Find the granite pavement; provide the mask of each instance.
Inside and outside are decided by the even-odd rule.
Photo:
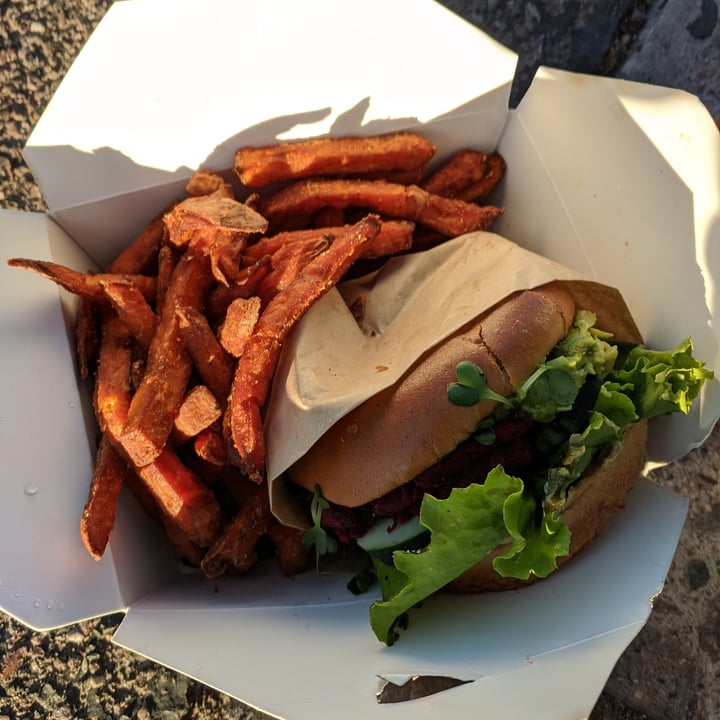
[[[652,475],[656,481],[689,498],[689,514],[664,591],[655,601],[650,620],[619,660],[591,716],[591,720],[720,720],[720,426],[702,447]],[[714,117],[720,115],[720,35],[718,0],[445,0],[444,4],[521,55],[512,101],[519,100],[539,64],[678,87],[699,96]],[[196,720],[214,718],[257,720],[266,716],[216,691],[113,645],[111,637],[122,616],[118,614],[45,633],[31,631],[7,616],[0,614],[0,720],[151,718],[161,720]],[[107,0],[0,0],[0,207],[44,211],[44,200],[20,152],[29,133],[78,52],[111,3]]]

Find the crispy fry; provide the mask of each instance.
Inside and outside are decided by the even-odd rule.
[[[132,399],[121,440],[126,453],[136,466],[143,466],[156,459],[162,451],[173,426],[174,420],[183,399],[192,369],[192,363],[181,337],[175,310],[179,307],[201,308],[212,283],[208,257],[186,252],[177,263],[168,290],[162,314],[158,319],[152,341],[149,348],[144,377]]]
[[[247,187],[257,188],[278,182],[316,176],[341,176],[376,173],[386,174],[394,170],[412,170],[426,166],[435,151],[435,147],[424,137],[413,133],[399,132],[390,134],[367,137],[324,138],[284,143],[262,147],[243,147],[236,152],[234,169],[243,184]]]
[[[207,196],[190,197],[182,201],[163,217],[168,233],[168,241],[177,247],[186,247],[198,231],[206,235],[208,230],[226,237],[249,236],[262,233],[267,229],[267,221],[247,205],[230,198],[215,194]]]
[[[273,515],[268,523],[267,534],[275,547],[279,566],[284,575],[290,577],[300,573],[308,568],[308,549],[303,543],[304,531],[299,529],[281,524]]]
[[[264,308],[277,293],[289,286],[297,277],[305,266],[316,257],[326,251],[331,244],[334,238],[333,234],[325,233],[316,238],[312,237],[305,241],[301,240],[281,246],[271,257],[272,270],[258,285],[256,291]]]
[[[172,522],[194,543],[202,547],[209,547],[220,532],[221,516],[219,505],[210,491],[179,459],[172,449],[166,447],[155,460],[141,467],[135,467],[135,472],[154,499],[167,522]],[[127,345],[130,336],[128,331],[116,317],[110,317],[105,320],[99,358],[94,400],[96,414],[100,428],[112,443],[115,450],[127,460],[127,456],[120,438],[130,405],[130,373],[131,353]]]
[[[346,224],[345,217],[345,210],[341,208],[325,207],[318,211],[313,218],[313,227],[317,228],[336,227],[342,226]]]
[[[415,228],[415,222],[403,220],[386,220],[381,223],[379,231],[373,240],[366,245],[362,255],[363,259],[373,259],[398,254],[411,249],[413,242],[413,235]]]
[[[222,414],[222,408],[211,391],[205,385],[195,385],[186,395],[180,407],[174,423],[173,439],[179,443],[183,443],[196,436],[202,431],[210,427]]]
[[[147,515],[161,525],[179,557],[184,559],[189,563],[197,567],[205,554],[205,550],[191,540],[185,532],[162,512],[155,500],[136,473],[130,471],[125,480],[125,484],[140,506]]]
[[[164,212],[152,219],[142,232],[117,256],[107,268],[107,272],[123,274],[138,274],[148,272],[154,263],[165,231],[163,220],[163,215],[173,207],[175,203],[172,203]]]
[[[175,257],[172,247],[164,244],[159,248],[157,262],[158,267],[157,276],[157,284],[155,308],[156,315],[161,316],[165,299],[175,265]]]
[[[50,261],[34,260],[23,258],[11,258],[6,261],[9,266],[31,270],[51,280],[70,292],[90,301],[108,302],[101,281],[124,281],[135,285],[145,298],[149,301],[154,301],[156,290],[156,279],[148,276],[133,274],[101,273],[97,274],[79,272],[70,268]]]
[[[200,565],[202,571],[209,578],[214,578],[226,573],[239,574],[245,573],[255,565],[258,559],[256,548],[257,542],[266,532],[271,515],[267,486],[263,485],[258,486],[223,532],[219,538],[207,552]]]
[[[82,379],[88,378],[94,370],[99,346],[99,311],[98,304],[80,297],[79,301],[74,331],[76,355],[78,362],[78,371]]]
[[[145,349],[149,348],[154,333],[156,317],[153,310],[140,292],[135,284],[121,279],[112,280],[102,279],[100,283],[106,295],[116,312],[118,317]]]
[[[228,463],[222,431],[216,424],[201,431],[195,438],[193,442],[193,448],[196,455],[202,460],[216,467],[226,467]]]
[[[216,286],[211,292],[206,305],[206,312],[209,318],[214,321],[221,319],[225,314],[231,302],[238,298],[249,298],[256,294],[258,285],[272,270],[272,264],[270,255],[263,255],[238,273],[235,282],[228,286],[222,285]]]
[[[93,473],[87,502],[83,510],[80,523],[81,538],[88,552],[96,559],[100,559],[104,553],[115,523],[117,502],[119,494],[129,472],[127,464],[124,459],[119,456],[106,436],[102,435],[94,463]]]
[[[428,192],[445,197],[453,198],[458,196],[458,192],[464,188],[477,182],[485,175],[487,168],[487,153],[468,149],[459,151],[422,183],[422,187]]]
[[[480,229],[486,229],[503,211],[493,206],[480,207],[474,204],[430,194],[418,186],[408,186],[380,181],[346,180],[319,180],[311,179],[299,181],[262,200],[259,205],[260,211],[269,221],[271,228],[280,226],[289,217],[308,217],[324,206],[341,207],[365,207],[389,217],[416,221],[432,228],[445,235],[454,236]]]
[[[318,227],[277,233],[269,236],[265,236],[255,243],[247,247],[244,252],[244,260],[259,260],[265,256],[272,256],[284,246],[297,242],[304,242],[323,237],[332,238],[345,231],[349,225],[332,227]],[[409,249],[412,245],[412,236],[415,226],[414,222],[402,220],[382,220],[378,234],[365,247],[363,258],[374,258],[398,253]]]
[[[194,173],[187,182],[185,189],[188,195],[197,197],[198,196],[216,195],[227,198],[234,199],[234,195],[231,184],[226,182],[222,176],[217,173],[207,170],[201,170]]]
[[[462,189],[458,191],[457,198],[468,202],[476,201],[490,194],[503,177],[506,167],[504,159],[497,153],[493,153],[487,157],[487,168],[482,178]]]
[[[229,306],[224,321],[219,330],[219,340],[223,348],[232,356],[237,358],[241,356],[249,338],[253,331],[260,315],[261,301],[259,297],[255,296],[249,299],[242,298],[235,299]]]
[[[176,309],[178,325],[182,340],[203,383],[208,386],[215,398],[224,403],[230,391],[234,366],[232,360],[218,341],[206,318],[199,310],[185,306]]]
[[[294,325],[313,303],[334,286],[356,259],[362,255],[363,248],[379,232],[380,222],[376,216],[368,216],[336,238],[326,251],[307,264],[296,280],[275,296],[262,313],[242,356],[237,363],[227,410],[224,417],[224,429],[229,458],[255,482],[261,482],[264,476],[265,444],[262,425],[261,410],[266,400],[283,341]]]

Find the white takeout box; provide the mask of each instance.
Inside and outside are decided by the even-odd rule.
[[[697,99],[679,91],[541,68],[517,111],[507,111],[516,56],[437,4],[415,0],[368,0],[356,14],[333,0],[242,2],[230,0],[134,0],[113,5],[67,75],[31,137],[24,154],[47,199],[50,215],[0,211],[2,254],[50,259],[82,269],[104,264],[174,196],[195,168],[228,169],[237,146],[297,137],[419,129],[437,145],[440,158],[461,147],[499,148],[509,166],[500,201],[507,209],[495,232],[622,291],[649,345],[670,346],[692,334],[698,358],[720,369],[720,254],[720,140],[712,120]],[[588,715],[618,657],[647,620],[654,596],[661,590],[684,520],[687,501],[642,479],[632,491],[626,508],[588,551],[555,576],[527,590],[496,595],[434,598],[413,615],[411,630],[390,649],[377,642],[366,619],[371,596],[349,597],[343,577],[306,574],[290,581],[265,565],[253,577],[209,582],[181,569],[159,534],[125,496],[109,550],[99,563],[90,559],[80,542],[78,525],[90,475],[95,433],[86,386],[78,388],[72,346],[73,299],[44,279],[2,266],[0,286],[0,454],[0,607],[38,630],[120,610],[127,611],[115,641],[282,718],[476,718],[481,709],[493,718],[579,718]],[[667,462],[704,441],[720,415],[720,381],[710,382],[690,416],[653,422],[650,461]],[[381,678],[400,684],[414,675],[440,675],[473,682],[419,700],[379,705],[375,697]]]

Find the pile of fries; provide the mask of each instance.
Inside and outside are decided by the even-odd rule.
[[[307,553],[299,530],[281,525],[270,512],[265,466],[263,414],[282,346],[293,326],[312,304],[344,277],[392,255],[415,251],[464,233],[488,228],[503,212],[499,207],[482,203],[503,175],[505,166],[501,156],[466,149],[429,174],[435,147],[420,135],[407,132],[365,137],[308,140],[237,150],[234,171],[242,187],[237,193],[221,174],[200,170],[187,182],[187,196],[163,211],[102,273],[82,273],[51,262],[14,258],[9,265],[34,270],[80,296],[75,339],[81,377],[94,379],[94,407],[100,433],[89,496],[81,518],[81,537],[92,557],[102,557],[114,525],[118,494],[124,485],[161,525],[181,556],[209,577],[249,571],[268,547],[274,552],[284,573],[291,575],[306,569]]]

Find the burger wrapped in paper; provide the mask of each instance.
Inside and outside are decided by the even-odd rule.
[[[393,643],[411,608],[440,589],[466,593],[516,588],[549,575],[602,531],[610,517],[623,507],[624,499],[644,465],[648,418],[672,412],[688,412],[705,379],[713,375],[693,358],[690,338],[668,351],[648,350],[619,292],[549,263],[494,238],[491,242],[508,251],[508,292],[498,299],[469,283],[453,289],[463,309],[453,322],[466,321],[421,351],[393,380],[361,401],[349,390],[354,406],[348,409],[335,396],[337,418],[287,467],[285,475],[310,510],[307,538],[319,552],[365,550],[384,598],[369,609],[372,627],[380,641]],[[346,295],[362,327],[369,289],[376,290],[377,277]],[[390,320],[364,335],[403,337]],[[480,314],[465,308],[468,295],[479,294]],[[478,281],[482,282],[482,255],[475,258]],[[419,302],[423,297],[409,298],[397,307]]]

